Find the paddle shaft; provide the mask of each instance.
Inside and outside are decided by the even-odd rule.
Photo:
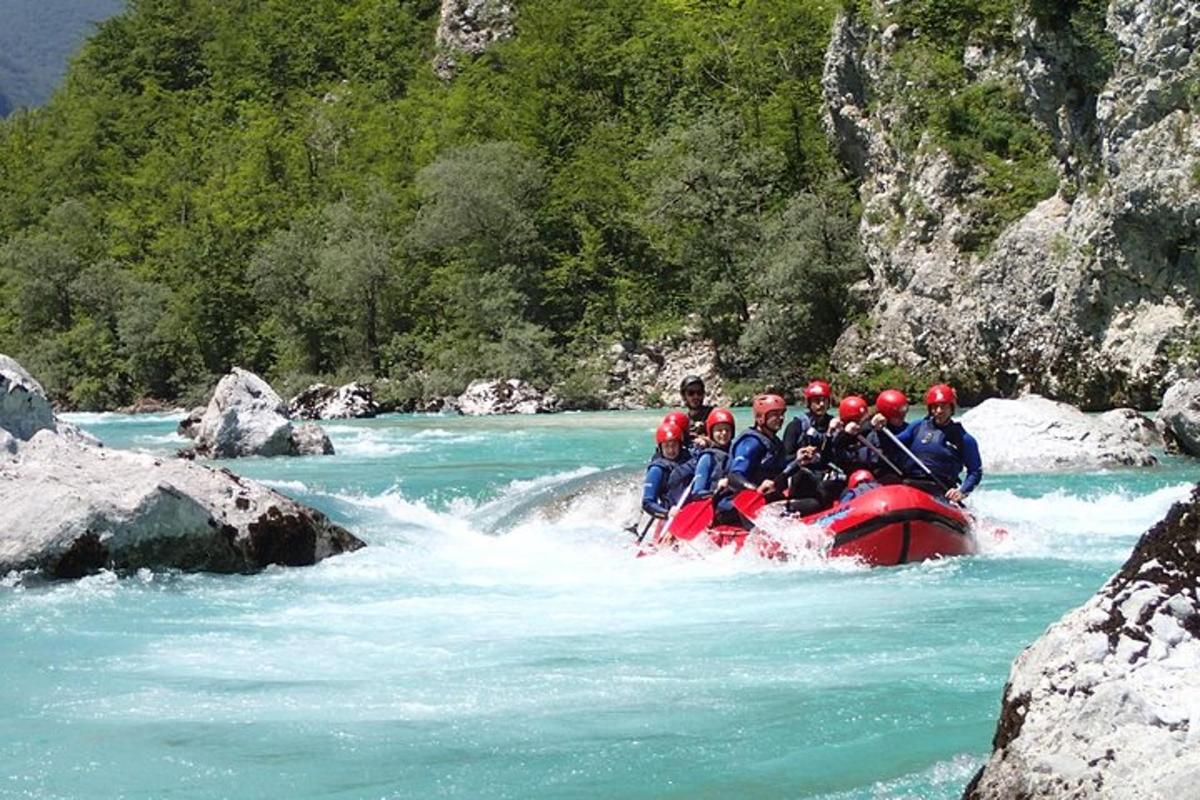
[[[883,460],[889,467],[899,475],[903,475],[902,471],[884,454],[880,448],[876,446],[865,437],[859,433],[857,439]]]
[[[645,538],[649,529],[655,521],[655,517],[651,515],[646,524],[637,536],[636,543],[641,544]]]
[[[935,475],[925,463],[919,458],[907,447],[889,430],[885,426],[882,430],[905,454],[916,463],[945,491],[950,491],[949,487]],[[897,470],[898,474],[901,471]]]

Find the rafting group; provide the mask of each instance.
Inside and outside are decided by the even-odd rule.
[[[926,416],[908,423],[908,398],[897,388],[878,393],[872,410],[865,398],[854,394],[843,397],[831,414],[834,401],[830,384],[816,379],[804,389],[805,410],[786,423],[787,403],[781,395],[767,393],[753,397],[753,425],[738,436],[732,411],[705,405],[706,388],[701,377],[690,375],[679,386],[685,409],[669,412],[655,431],[655,453],[646,470],[641,509],[653,518],[641,534],[659,519],[654,541],[657,546],[695,537],[702,532],[733,538],[755,529],[758,513],[770,506],[780,517],[793,517],[826,528],[832,547],[858,542],[850,551],[883,547],[880,564],[915,560],[923,546],[933,549],[922,558],[970,551],[962,536],[971,522],[960,505],[983,478],[977,441],[954,419],[958,396],[949,384],[933,384],[925,394]]]

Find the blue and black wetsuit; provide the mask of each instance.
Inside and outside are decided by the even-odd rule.
[[[983,470],[977,442],[958,422],[951,420],[944,426],[939,427],[931,417],[927,417],[910,426],[898,439],[911,449],[914,455],[921,460],[945,487],[957,486],[965,496],[976,488],[982,479]],[[906,472],[905,482],[941,495],[946,490],[936,485],[922,468],[910,460],[904,468]],[[960,483],[960,475],[965,468],[967,475]]]
[[[829,460],[847,476],[859,469],[866,469],[873,473],[877,470],[878,457],[871,447],[863,443],[864,439],[878,449],[879,445],[876,432],[868,428],[860,428],[859,434],[851,435],[840,429],[833,437],[829,447]]]
[[[647,468],[643,488],[642,509],[653,516],[666,519],[670,508],[676,504],[691,483],[694,476],[697,462],[692,453],[682,447],[677,459],[668,459],[659,451],[651,461]]]
[[[838,501],[839,503],[846,503],[863,494],[882,485],[881,482],[872,480],[861,481],[854,489],[845,489],[842,493]]]
[[[731,488],[737,490],[757,488],[765,479],[778,480],[787,464],[782,448],[782,443],[778,437],[751,427],[738,436],[731,445],[727,477]],[[740,517],[733,505],[733,494],[720,499],[717,503],[718,520],[739,521]],[[767,499],[777,499],[783,487],[779,486],[776,494],[769,495]]]

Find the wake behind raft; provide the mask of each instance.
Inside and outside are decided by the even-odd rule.
[[[804,517],[779,517],[764,527],[773,512],[756,492],[746,490],[734,502],[754,526],[750,531],[738,526],[721,525],[683,530],[684,526],[660,524],[648,546],[639,552],[639,556],[667,549],[679,549],[679,542],[688,542],[693,549],[702,542],[739,552],[749,550],[767,558],[787,558],[788,550],[783,543],[788,528],[802,526],[813,534],[806,540],[830,557],[850,557],[872,566],[891,566],[937,558],[978,553],[978,541],[972,529],[973,519],[964,509],[942,498],[902,484],[878,487],[823,511]],[[695,518],[706,514],[705,504],[711,509],[712,499],[691,501],[679,510],[678,519]]]

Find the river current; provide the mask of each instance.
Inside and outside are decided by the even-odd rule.
[[[1004,682],[1015,655],[1065,612],[1086,600],[1126,558],[1136,539],[1200,478],[1196,461],[1169,458],[1152,470],[986,476],[969,504],[987,524],[979,556],[882,569],[802,557],[783,564],[719,552],[635,558],[629,533],[659,411],[494,418],[406,415],[325,424],[338,453],[332,457],[239,460],[225,465],[322,510],[367,541],[368,548],[306,568],[233,576],[149,573],[38,585],[5,580],[0,590],[0,798],[955,798],[989,753]],[[173,434],[178,416],[66,415],[113,447],[169,453],[186,443]]]

